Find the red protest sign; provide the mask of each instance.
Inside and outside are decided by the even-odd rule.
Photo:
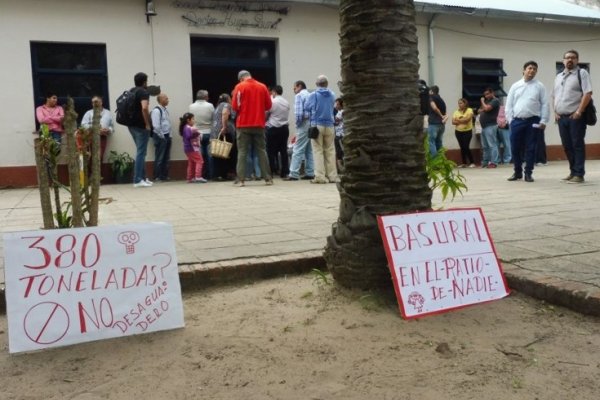
[[[407,319],[425,316],[484,302],[500,299],[508,295],[509,290],[500,265],[481,209],[456,209],[450,210],[382,216],[377,217],[402,317]]]

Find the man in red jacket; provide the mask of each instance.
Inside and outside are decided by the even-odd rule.
[[[258,155],[262,175],[265,179],[267,185],[273,185],[271,173],[266,152],[265,127],[265,112],[271,109],[272,103],[269,91],[265,85],[253,79],[248,71],[243,70],[238,73],[239,82],[234,89],[232,99],[232,106],[237,115],[236,119],[238,156],[237,167],[238,185],[244,187],[246,159],[249,148],[253,146]]]

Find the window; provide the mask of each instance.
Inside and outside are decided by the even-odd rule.
[[[32,71],[35,106],[39,106],[45,102],[45,95],[49,92],[56,92],[59,98],[59,104],[65,104],[68,96],[73,98],[79,123],[85,112],[91,108],[91,97],[97,94],[103,96],[103,103],[105,108],[110,108],[106,60],[106,46],[101,44],[62,43],[49,42],[31,42]]]
[[[483,95],[485,88],[489,87],[493,88],[497,97],[507,96],[503,88],[503,77],[507,75],[503,68],[502,60],[498,59],[485,59],[463,58],[462,63],[463,97],[468,100],[470,106],[474,108],[478,108],[480,103],[480,99]]]

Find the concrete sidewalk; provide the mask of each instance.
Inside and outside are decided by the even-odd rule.
[[[182,286],[188,288],[295,273],[326,266],[320,254],[333,223],[337,218],[339,197],[335,185],[312,185],[307,181],[287,182],[276,179],[274,186],[265,186],[263,182],[249,182],[245,188],[234,187],[231,182],[188,184],[181,181],[156,184],[151,188],[134,188],[130,185],[105,185],[101,189],[100,225],[153,221],[163,221],[173,224]],[[442,204],[439,192],[434,195],[434,207],[482,207],[510,287],[553,303],[563,305],[587,314],[600,315],[600,161],[587,161],[586,184],[566,184],[559,180],[569,173],[566,162],[552,162],[534,169],[535,183],[505,181],[513,173],[509,165],[493,169],[463,169],[469,190],[455,201]],[[3,232],[38,229],[42,224],[38,192],[36,188],[0,190],[0,214]],[[4,269],[3,258],[0,262],[0,287],[3,291]]]

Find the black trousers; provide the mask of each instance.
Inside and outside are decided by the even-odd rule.
[[[266,131],[266,141],[267,153],[270,166],[273,176],[278,171],[281,178],[288,176],[289,172],[289,165],[287,147],[288,143],[289,131],[288,125],[284,125],[280,127],[268,127]]]
[[[470,148],[470,144],[472,137],[472,131],[455,131],[455,134],[460,147],[462,160],[462,164],[474,164],[474,160]]]

